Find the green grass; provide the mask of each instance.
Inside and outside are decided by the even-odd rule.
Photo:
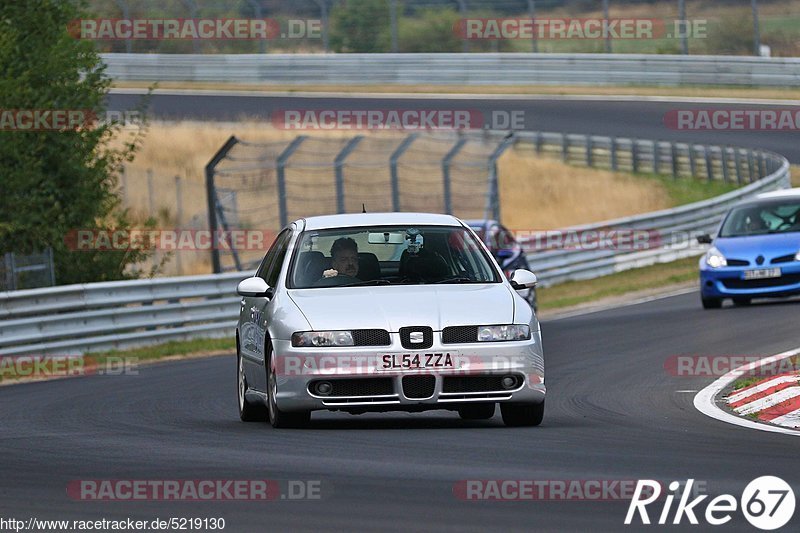
[[[690,281],[697,279],[698,273],[697,258],[688,258],[673,262],[654,265],[622,272],[589,280],[573,281],[538,289],[539,309],[544,310],[552,310],[595,301],[607,297],[618,296],[637,291],[657,288]]]
[[[753,377],[740,378],[735,381],[732,386],[732,390],[740,390],[755,384],[760,381],[764,379],[764,377],[751,376]]]
[[[700,201],[714,197],[736,190],[738,186],[732,183],[726,183],[717,180],[710,182],[703,179],[681,177],[676,179],[671,176],[662,175],[644,174],[644,178],[656,181],[659,185],[665,189],[671,201],[673,207]]]

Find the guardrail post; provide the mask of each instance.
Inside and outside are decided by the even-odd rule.
[[[631,164],[633,173],[638,173],[638,143],[636,139],[631,139]]]
[[[358,135],[349,141],[336,157],[334,162],[335,168],[335,175],[337,199],[337,213],[342,214],[345,212],[345,198],[343,170],[344,163],[349,154],[353,151],[363,138],[363,135]]]
[[[723,179],[726,184],[730,182],[729,173],[729,168],[728,147],[724,146],[720,147],[721,158],[721,162],[723,173]]]
[[[569,140],[567,134],[562,134],[562,158],[563,162],[567,163],[569,159]]]
[[[749,176],[749,181],[751,184],[754,180],[755,169],[754,160],[753,150],[748,148],[747,155],[747,160]]]
[[[280,227],[282,228],[288,225],[287,200],[286,189],[285,172],[286,164],[288,160],[300,146],[307,137],[301,134],[295,138],[283,151],[276,159],[276,170]]]
[[[14,266],[14,254],[11,252],[4,254],[6,285],[5,290],[11,291],[16,289]]]
[[[586,135],[585,140],[586,150],[585,155],[586,153],[586,167],[593,167],[593,156],[592,152],[593,148],[593,139],[591,135]]]
[[[444,210],[445,214],[452,214],[451,182],[450,171],[450,167],[452,160],[460,151],[467,142],[467,138],[461,137],[445,156],[442,161],[443,192]]]
[[[714,179],[713,168],[711,152],[708,146],[704,146],[704,155],[705,163],[706,167],[707,179],[710,183]]]
[[[617,148],[617,142],[616,137],[610,137],[610,166],[612,171],[618,171]]]
[[[654,140],[652,143],[652,158],[653,156],[652,165],[652,170],[654,174],[659,174],[660,145],[660,141]]]
[[[741,165],[741,154],[740,149],[734,148],[735,167],[736,171],[737,182],[740,187],[743,183],[743,179]]]
[[[536,131],[538,132],[535,132],[535,146],[536,152],[537,154],[541,154],[542,150],[543,138],[542,134],[540,131]]]
[[[400,211],[400,197],[399,186],[398,163],[399,158],[403,155],[417,137],[417,133],[412,133],[407,136],[400,144],[390,157],[390,173],[391,177],[392,205],[393,211],[397,212]]]
[[[691,178],[695,178],[697,173],[696,172],[695,149],[693,144],[689,143],[687,146],[688,152],[689,163],[690,171]]]
[[[766,168],[765,160],[765,156],[763,151],[759,151],[758,156],[758,165],[759,179],[764,177],[767,175]]]
[[[230,151],[239,141],[235,136],[231,136],[221,148],[216,153],[205,167],[208,219],[212,242],[211,250],[212,258],[212,268],[214,273],[221,273],[221,264],[219,250],[219,235],[217,234],[218,226],[216,213],[217,207],[217,199],[214,181],[215,170],[217,165],[225,158]]]
[[[670,146],[671,150],[672,170],[673,178],[677,180],[679,171],[678,152],[677,147],[675,142],[671,142]]]

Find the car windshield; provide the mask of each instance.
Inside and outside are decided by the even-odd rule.
[[[735,237],[794,232],[800,231],[800,200],[789,200],[777,201],[773,200],[764,203],[750,204],[733,209],[726,219],[720,231],[720,237]]]
[[[481,246],[467,229],[455,226],[377,226],[368,227],[305,231],[299,238],[288,279],[290,288],[305,288],[407,284],[448,284],[501,282]]]

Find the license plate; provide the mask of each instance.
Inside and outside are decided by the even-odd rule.
[[[776,278],[781,276],[781,268],[771,268],[767,269],[748,270],[744,271],[744,280],[762,279],[771,278]]]
[[[380,371],[432,370],[456,369],[458,354],[453,352],[431,352],[429,353],[417,353],[387,354],[380,356],[376,368]]]

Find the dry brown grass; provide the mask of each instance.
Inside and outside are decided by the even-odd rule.
[[[548,229],[601,220],[669,207],[669,194],[653,180],[644,181],[628,175],[566,165],[557,160],[537,157],[527,150],[510,150],[499,161],[500,189],[503,223],[512,228]],[[141,221],[148,216],[157,216],[161,226],[167,228],[207,228],[207,215],[204,168],[209,159],[232,134],[248,142],[291,141],[297,132],[276,130],[266,124],[254,122],[230,123],[156,122],[151,124],[140,153],[126,168],[124,202]],[[451,145],[444,142],[423,142],[418,140],[405,155],[400,168],[401,189],[410,191],[412,206],[400,206],[406,210],[441,210],[435,198],[440,195],[441,183],[439,162]],[[347,186],[374,193],[376,197],[372,210],[391,210],[388,194],[389,172],[384,166],[376,170],[376,157],[382,157],[400,134],[367,135],[349,163],[354,165],[346,174]],[[208,252],[180,252],[167,263],[164,273],[168,275],[208,273],[211,269]],[[261,194],[249,193],[240,197],[240,208],[274,203],[274,189]],[[309,134],[315,137],[345,139],[355,135],[350,130]],[[471,191],[466,182],[454,190],[454,208],[459,215],[472,217],[476,214],[459,213],[459,194]],[[299,177],[304,180],[331,180],[331,171],[307,173]],[[475,181],[482,189],[474,194],[483,194],[483,169],[477,178],[468,174],[458,178]],[[357,212],[361,206],[347,205],[348,211]],[[180,178],[180,202],[177,193],[176,177]],[[287,181],[292,182],[292,170],[287,173]],[[458,157],[454,162],[455,168],[459,166]],[[384,196],[382,205],[377,195]]]

